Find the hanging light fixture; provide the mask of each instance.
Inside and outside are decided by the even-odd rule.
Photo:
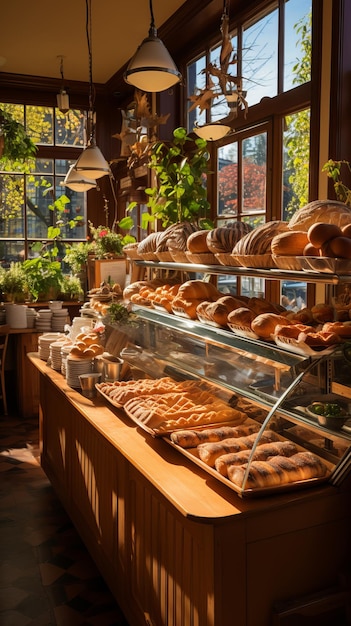
[[[228,71],[231,65],[239,65],[238,55],[233,52],[233,48],[229,31],[229,0],[224,0],[223,5],[223,11],[221,21],[222,42],[220,51],[219,66],[211,61],[202,72],[206,74],[206,87],[194,95],[189,98],[192,103],[189,109],[189,112],[198,107],[201,114],[204,110],[211,111],[212,104],[214,99],[220,96],[224,97],[229,108],[229,112],[227,116],[215,122],[209,122],[201,126],[195,124],[194,131],[197,135],[207,140],[212,141],[220,139],[234,131],[233,127],[231,123],[238,115],[239,109],[243,109],[246,117],[248,106],[246,99],[246,92],[242,90],[242,77],[238,75],[234,76]]]
[[[69,170],[66,175],[64,181],[60,183],[61,186],[65,186],[74,191],[79,192],[84,192],[96,187],[96,180],[91,179],[87,178],[80,172],[75,169],[75,164],[70,166]]]
[[[89,65],[89,108],[87,122],[88,145],[78,159],[74,167],[77,172],[82,172],[89,179],[95,180],[111,173],[110,167],[96,143],[95,132],[94,90],[92,76],[92,48],[91,25],[91,0],[86,0],[86,33],[88,49]]]
[[[158,38],[154,20],[152,0],[149,0],[151,20],[148,37],[144,39],[130,61],[124,76],[126,82],[143,91],[148,92],[159,92],[167,89],[180,82],[181,75],[169,53],[162,41]]]
[[[69,106],[69,97],[67,92],[64,86],[64,82],[63,61],[64,57],[61,55],[57,57],[60,59],[60,71],[62,82],[61,88],[59,93],[57,95],[57,104],[58,108],[63,114],[67,113],[70,107]]]

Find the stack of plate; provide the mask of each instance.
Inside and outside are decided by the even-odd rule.
[[[72,343],[68,343],[61,346],[61,371],[62,375],[66,378],[66,366],[68,354],[70,353],[73,344]]]
[[[64,338],[65,335],[58,333],[46,333],[38,337],[38,352],[40,358],[46,361],[50,358],[50,345],[54,342]]]
[[[68,308],[52,309],[52,315],[51,326],[53,331],[62,332],[64,331],[65,325],[71,323],[68,314]]]
[[[71,343],[68,339],[64,339],[59,341],[55,341],[50,344],[50,364],[53,369],[57,371],[61,371],[62,363],[62,354],[61,349],[65,346],[69,345],[71,348]]]
[[[80,382],[79,375],[84,374],[91,373],[93,368],[93,361],[90,359],[77,359],[69,355],[68,354],[66,364],[66,380],[68,385],[73,388],[80,389]]]
[[[38,331],[43,332],[51,331],[52,311],[48,309],[39,309],[35,324],[36,327]]]
[[[30,308],[28,307],[26,312],[27,322],[27,328],[34,328],[37,316],[37,314],[34,308]]]

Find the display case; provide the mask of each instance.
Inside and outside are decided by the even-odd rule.
[[[198,380],[200,385],[206,384],[211,391],[229,405],[243,411],[247,418],[244,424],[256,423],[257,431],[253,446],[249,441],[249,451],[235,456],[237,449],[218,444],[218,449],[231,467],[230,472],[212,457],[208,460],[203,451],[203,442],[191,447],[183,445],[169,431],[163,435],[166,441],[206,471],[242,496],[257,496],[283,490],[303,488],[323,481],[339,485],[348,474],[351,438],[351,366],[343,346],[336,346],[319,352],[315,350],[296,350],[296,346],[260,340],[235,334],[228,329],[215,327],[149,307],[133,306],[141,323],[135,340],[137,352],[129,349],[122,355],[132,368],[145,371],[145,375],[155,377],[170,376],[176,380]],[[339,277],[329,275],[324,279],[331,284],[337,284]],[[141,420],[139,425],[157,437],[160,433],[149,428]],[[273,444],[276,439],[279,446],[269,445],[266,453],[280,458],[264,457],[265,444]],[[222,272],[221,268],[202,268],[198,266],[197,271]],[[301,272],[287,272],[291,276],[301,280]],[[263,271],[264,276],[276,279],[276,274]],[[209,426],[215,430],[222,425],[214,423]],[[272,433],[273,441],[267,440],[267,433]],[[168,267],[175,264],[155,264]],[[318,280],[323,280],[325,276],[318,275]],[[207,423],[198,428],[208,428]]]

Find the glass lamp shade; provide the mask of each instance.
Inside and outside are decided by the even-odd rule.
[[[70,167],[63,182],[59,184],[67,187],[72,190],[78,192],[84,192],[96,187],[96,181],[85,177],[82,173],[75,170],[75,164],[70,166]]]
[[[69,97],[67,93],[63,88],[57,95],[57,106],[60,111],[65,114],[69,111]]]
[[[87,146],[80,156],[77,160],[74,169],[78,172],[82,172],[84,176],[95,180],[106,175],[111,173],[110,167],[100,150],[95,144],[92,144]]]
[[[213,141],[218,140],[226,136],[229,132],[233,130],[230,126],[225,125],[217,123],[210,123],[203,126],[195,126],[193,130],[198,136],[207,141]]]
[[[143,91],[148,92],[158,92],[163,91],[173,86],[181,80],[181,75],[176,66],[168,51],[161,40],[156,36],[155,32],[151,29],[147,38],[145,38],[130,61],[124,76],[126,82]]]

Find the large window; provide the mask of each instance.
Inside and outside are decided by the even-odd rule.
[[[47,240],[49,226],[60,225],[60,238],[68,242],[86,239],[86,195],[72,191],[61,184],[73,160],[66,157],[68,148],[71,153],[73,148],[84,148],[85,113],[72,109],[65,115],[55,108],[3,103],[0,107],[11,114],[18,121],[23,123],[28,134],[38,146],[36,158],[27,162],[24,173],[19,164],[5,159],[0,160],[0,260],[5,267],[12,261],[23,260],[32,256],[31,247],[34,242]],[[58,247],[64,257],[64,245]]]
[[[240,77],[248,105],[247,117],[231,123],[235,131],[216,144],[213,153],[216,159],[216,177],[211,200],[214,221],[219,226],[233,220],[240,220],[250,223],[253,227],[272,219],[289,219],[295,210],[309,201],[310,138],[310,105],[306,106],[306,92],[302,87],[311,80],[311,28],[312,0],[286,0],[272,2],[254,17],[237,24],[231,34],[232,45],[237,54],[236,62],[230,65],[230,73]],[[219,66],[220,41],[188,64],[188,101],[196,91],[211,88],[205,68],[211,63]],[[201,111],[199,106],[188,113],[188,129],[192,130],[197,125],[220,120],[228,114],[225,99],[215,98],[209,107]],[[226,291],[236,292],[237,286],[236,277],[223,277],[220,282],[226,286]],[[263,292],[265,288],[264,281],[244,285],[246,291]],[[294,90],[293,98],[282,96]],[[271,114],[267,113],[269,101],[272,103]],[[251,108],[255,111],[251,117]]]

